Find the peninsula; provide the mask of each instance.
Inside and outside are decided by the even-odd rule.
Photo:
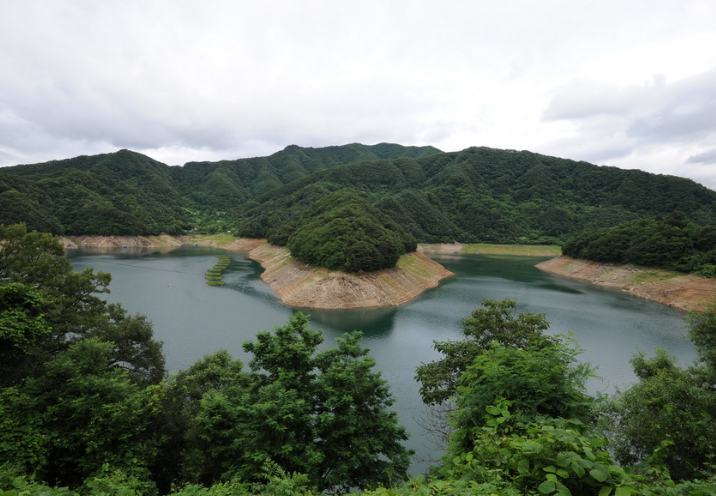
[[[322,268],[315,268],[297,261],[290,254],[288,249],[266,243],[250,251],[249,257],[259,262],[265,269],[261,277],[276,293],[284,304],[295,307],[321,309],[351,309],[400,305],[413,299],[425,291],[438,285],[439,281],[454,274],[418,251],[402,255],[395,267],[361,274],[356,274]]]

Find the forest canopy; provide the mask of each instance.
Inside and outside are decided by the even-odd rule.
[[[298,216],[273,229],[266,238],[273,244],[288,246],[293,257],[309,265],[348,272],[368,272],[395,266],[400,256],[416,250],[417,244],[413,236],[407,232],[390,218],[371,205],[357,194],[344,190],[332,194],[318,201],[311,207]]]
[[[708,277],[716,277],[716,226],[699,226],[688,220],[682,213],[676,212],[668,216],[655,219],[645,219],[626,222],[613,227],[584,232],[569,240],[563,247],[563,255],[600,262],[633,264],[692,273]]]
[[[407,147],[384,143],[372,146],[357,144],[320,148],[304,148],[293,145],[267,157],[211,162],[192,162],[180,167],[171,167],[129,150],[44,163],[0,168],[0,221],[8,225],[23,222],[30,228],[58,234],[130,235],[179,234],[194,228],[206,233],[230,231],[241,236],[262,238],[334,192],[348,188],[413,235],[418,242],[562,243],[580,232],[611,227],[623,222],[667,216],[678,210],[698,226],[716,225],[716,193],[688,179],[601,166],[527,152],[479,147],[448,153],[429,147]]]

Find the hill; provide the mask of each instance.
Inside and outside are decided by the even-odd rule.
[[[688,179],[595,165],[528,152],[477,147],[447,154],[433,147],[404,147],[396,144],[348,145],[320,148],[304,148],[292,145],[270,156],[219,162],[192,162],[180,167],[171,167],[129,150],[37,164],[0,168],[0,223],[25,222],[29,228],[60,234],[130,235],[175,234],[196,227],[205,232],[232,231],[246,237],[276,236],[319,200],[341,190],[350,190],[422,242],[562,243],[579,232],[611,226],[636,219],[653,218],[679,211],[698,225],[716,225],[716,193]]]
[[[355,163],[318,172],[270,191],[243,205],[233,212],[239,234],[250,237],[265,237],[283,229],[285,224],[320,199],[338,190],[349,189],[360,195],[411,233],[421,242],[561,243],[582,231],[615,225],[625,221],[667,215],[678,210],[699,224],[712,225],[715,221],[716,193],[688,179],[595,165],[521,151],[499,150],[483,147],[419,158],[403,158]]]
[[[114,153],[80,157],[43,163],[0,168],[0,223],[9,224],[24,222],[31,229],[58,234],[85,235],[146,235],[164,233],[177,234],[197,225],[217,230],[225,227],[225,212],[277,187],[320,170],[364,160],[378,160],[399,157],[421,157],[442,152],[434,147],[408,147],[385,143],[371,146],[358,144],[320,148],[303,148],[293,145],[268,157],[216,162],[191,162],[182,167],[171,167],[138,153],[123,149]]]

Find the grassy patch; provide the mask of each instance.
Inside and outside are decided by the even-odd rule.
[[[648,270],[643,270],[635,274],[634,279],[634,283],[638,284],[643,283],[654,282],[666,280],[683,275],[683,274],[675,272],[670,271],[656,270],[650,270],[646,269]]]
[[[462,245],[461,253],[500,255],[519,255],[528,256],[551,257],[559,256],[562,254],[560,246],[554,245],[523,245],[493,244],[480,243],[476,244],[466,244]]]
[[[212,242],[218,246],[224,246],[229,244],[237,240],[237,238],[229,234],[223,234],[201,235],[202,234],[190,235],[191,242]]]

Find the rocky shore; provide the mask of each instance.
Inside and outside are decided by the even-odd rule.
[[[659,269],[639,268],[628,265],[607,264],[575,259],[564,256],[560,256],[535,265],[539,269],[558,275],[588,281],[596,285],[619,288],[636,296],[655,301],[681,310],[692,311],[702,311],[710,304],[716,301],[716,280],[692,275],[683,275]]]
[[[454,274],[421,253],[413,253],[402,256],[397,267],[359,275],[311,267],[296,261],[286,248],[264,244],[249,252],[249,257],[260,262],[265,269],[261,277],[277,294],[285,305],[303,308],[328,309],[350,309],[401,305],[413,299],[428,289],[436,287],[440,280]]]

